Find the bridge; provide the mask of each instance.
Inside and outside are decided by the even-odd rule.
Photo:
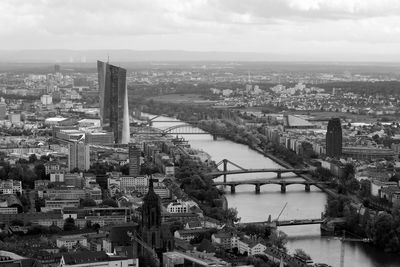
[[[255,225],[268,226],[273,228],[285,226],[307,225],[317,224],[321,224],[325,223],[326,219],[318,218],[314,218],[316,219],[294,219],[292,220],[270,221],[253,222],[249,223],[241,223],[235,224],[238,226]]]
[[[236,186],[241,185],[254,185],[255,187],[255,193],[259,195],[261,186],[266,185],[273,184],[282,186],[281,187],[281,192],[284,193],[286,192],[286,187],[290,185],[298,184],[306,186],[305,187],[305,191],[310,193],[310,189],[311,185],[323,185],[321,184],[327,185],[331,183],[327,182],[313,182],[302,180],[295,180],[281,179],[277,178],[279,179],[263,179],[251,180],[235,181],[231,181],[225,182],[227,181],[219,182],[214,182],[215,187],[216,186],[230,186],[231,192],[233,195],[236,191]]]
[[[217,163],[217,167],[223,164],[223,169],[222,171],[218,170],[211,172],[210,172],[203,174],[206,176],[212,176],[213,178],[214,179],[218,177],[223,175],[224,177],[224,181],[226,184],[226,176],[229,175],[235,174],[252,173],[265,173],[272,172],[277,174],[277,178],[281,178],[281,174],[283,173],[287,173],[292,172],[296,174],[301,174],[306,173],[311,171],[309,169],[279,168],[269,168],[251,169],[247,169],[240,166],[232,162],[227,159],[224,159]],[[232,170],[227,170],[228,163],[234,166],[239,169]]]
[[[165,136],[166,135],[211,135],[216,139],[218,135],[221,135],[222,133],[215,132],[211,131],[207,132],[200,129],[188,123],[183,123],[178,125],[177,125],[163,129],[157,129],[150,127],[132,127],[131,130],[131,134],[157,135]]]

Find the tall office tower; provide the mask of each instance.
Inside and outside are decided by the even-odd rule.
[[[140,175],[140,161],[141,151],[140,147],[136,145],[131,143],[130,145],[129,143],[129,175],[132,176],[136,177]]]
[[[81,171],[85,171],[89,169],[90,167],[90,152],[89,145],[85,144],[86,143],[82,140],[77,140],[79,141],[74,141],[70,143],[69,144],[69,158],[68,162],[69,166],[69,170],[71,171],[76,168],[77,168]]]
[[[130,138],[129,121],[128,94],[126,80],[126,69],[111,65],[105,62],[97,61],[98,73],[98,79],[100,98],[100,110],[101,124],[104,130],[111,131],[114,133],[114,139],[115,143],[124,144],[128,144]]]
[[[326,155],[330,157],[335,157],[337,158],[341,156],[342,152],[342,130],[340,118],[333,118],[329,120],[327,128],[326,139]]]
[[[7,106],[6,103],[0,102],[0,120],[4,120],[6,115],[6,110]]]
[[[55,73],[59,73],[61,70],[61,69],[60,65],[56,64],[55,66],[54,64],[54,71]]]

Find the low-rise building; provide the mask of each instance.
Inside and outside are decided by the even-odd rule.
[[[211,253],[197,252],[198,251],[188,252],[183,252],[174,251],[168,252],[163,253],[163,267],[194,266],[231,266],[231,264],[220,259],[216,257]]]
[[[0,192],[5,195],[6,194],[14,194],[18,193],[22,194],[22,185],[21,181],[14,180],[8,179],[10,180],[0,180]]]
[[[58,248],[66,247],[69,251],[70,250],[75,247],[79,246],[88,247],[87,238],[81,235],[69,235],[67,236],[61,236],[56,238],[56,244]]]
[[[114,255],[110,255],[103,251],[87,251],[83,252],[68,253],[63,254],[60,262],[60,267],[88,267],[92,266],[117,267],[115,266],[122,267],[138,267],[139,263],[137,258],[132,259],[132,258],[125,257]]]
[[[189,241],[193,239],[197,236],[201,234],[209,231],[208,229],[204,229],[200,228],[201,229],[191,229],[185,230],[187,229],[182,230],[178,230],[174,232],[174,237],[180,239],[184,240],[189,242]]]

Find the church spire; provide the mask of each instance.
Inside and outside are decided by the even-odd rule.
[[[153,178],[151,174],[149,182],[149,191],[154,191],[153,182]]]

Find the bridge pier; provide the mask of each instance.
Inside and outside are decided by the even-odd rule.
[[[282,183],[281,186],[281,193],[286,193],[286,184]]]
[[[311,184],[307,183],[305,185],[305,190],[306,192],[310,192],[310,185]]]
[[[281,172],[277,172],[277,178],[280,179],[281,177]]]
[[[235,194],[235,191],[236,185],[231,185],[231,194]]]
[[[256,184],[255,187],[255,193],[258,194],[260,193],[260,184]]]
[[[217,139],[217,135],[214,134],[213,137],[213,141],[216,141]]]
[[[227,159],[223,159],[223,171],[225,172],[223,176],[223,180],[225,184],[227,180],[226,181],[227,174],[226,176],[227,169],[227,165],[228,161]]]

